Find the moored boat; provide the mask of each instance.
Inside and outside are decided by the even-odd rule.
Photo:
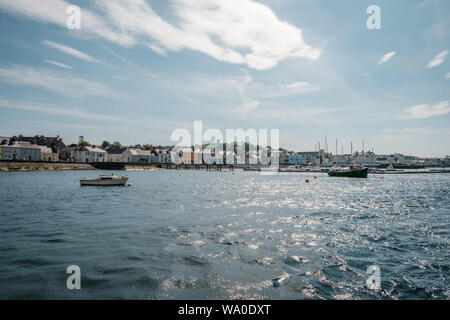
[[[342,171],[336,170],[330,171],[329,170],[328,175],[334,177],[341,177],[360,178],[367,178],[368,174],[368,168],[352,168],[352,167],[348,170],[340,170]]]
[[[80,185],[82,186],[86,185],[93,186],[116,186],[123,185],[127,182],[128,178],[123,176],[119,178],[113,175],[100,175],[99,178],[93,179],[81,179],[80,181]]]
[[[286,168],[279,168],[279,172],[300,172],[304,171],[300,165],[292,165]]]

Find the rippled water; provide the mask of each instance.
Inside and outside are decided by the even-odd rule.
[[[264,177],[256,172],[158,171],[127,171],[132,187],[80,187],[78,180],[83,177],[95,176],[101,172],[68,171],[0,173],[0,298],[69,299],[91,298],[184,299],[428,299],[450,299],[450,251],[449,230],[450,212],[450,175],[439,174],[421,175],[387,175],[383,180],[373,176],[363,179],[332,178],[320,173],[308,184],[304,181],[308,174],[288,173]],[[81,268],[81,290],[67,290],[66,285],[66,267],[73,264]],[[378,265],[381,271],[381,291],[375,291],[366,287],[367,271],[369,265]]]

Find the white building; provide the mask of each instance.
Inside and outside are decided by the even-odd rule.
[[[149,150],[144,150],[132,148],[128,148],[124,151],[123,156],[124,162],[139,163],[137,162],[156,163],[158,162],[158,156],[154,154]]]
[[[127,162],[125,159],[125,151],[128,149],[124,147],[122,148],[114,147],[110,147],[106,149],[108,162]]]
[[[70,156],[73,161],[78,162],[107,162],[107,152],[104,150],[96,147],[92,147],[84,146],[82,147],[76,147],[70,148]]]
[[[378,162],[380,164],[406,164],[406,161],[403,155],[401,154],[399,154],[395,153],[397,154],[385,155],[378,155],[376,158],[376,162]]]
[[[167,164],[172,163],[171,154],[169,151],[163,152],[165,151],[163,151],[158,154],[158,163],[160,163]]]
[[[366,151],[368,152],[357,152],[352,155],[351,162],[353,164],[360,163],[363,165],[376,165],[377,161],[376,162],[377,158],[376,155],[372,152],[370,151]]]
[[[33,145],[29,143],[22,143],[24,142],[19,143],[15,142],[14,144],[10,145],[2,145],[2,153],[1,160],[18,160],[35,161],[39,161],[41,156],[41,150],[38,145]]]

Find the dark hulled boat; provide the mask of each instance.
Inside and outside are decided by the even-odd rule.
[[[342,177],[361,178],[367,178],[368,174],[368,168],[350,168],[350,170],[346,170],[338,171],[337,170],[329,171],[328,174],[329,176],[338,177]]]

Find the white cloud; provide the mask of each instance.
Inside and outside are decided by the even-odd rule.
[[[388,62],[396,53],[397,52],[394,51],[387,53],[379,60],[378,64],[380,65]]]
[[[443,62],[445,58],[449,51],[445,50],[443,51],[437,55],[428,63],[427,68],[432,68],[438,66]]]
[[[450,79],[450,72],[446,73],[445,77],[446,79]]]
[[[84,53],[76,49],[48,40],[43,40],[42,43],[57,50],[77,58],[83,60],[94,63],[100,63],[100,61],[96,59],[91,56]]]
[[[70,66],[56,61],[46,59],[46,60],[43,61],[53,65],[66,69],[74,69]]]
[[[168,51],[177,51],[188,49],[204,53],[220,61],[238,64],[245,64],[252,69],[263,70],[272,68],[286,58],[305,58],[316,60],[320,57],[320,50],[312,47],[304,41],[302,30],[278,18],[269,7],[252,0],[209,0],[172,0],[172,9],[178,20],[175,26],[162,19],[144,0],[96,0],[97,8],[106,14],[100,16],[90,10],[82,8],[82,20],[81,33],[95,35],[124,46],[130,46],[140,43],[162,55],[166,55]],[[67,16],[65,11],[69,3],[62,0],[37,1],[19,0],[0,0],[0,8],[13,13],[18,13],[36,20],[54,23],[64,27]]]
[[[61,94],[76,97],[82,97],[90,95],[99,96],[109,96],[113,94],[109,89],[102,84],[79,78],[59,72],[56,72],[44,69],[37,69],[25,66],[15,65],[10,67],[0,68],[0,81],[41,88],[47,90]]]
[[[25,111],[45,113],[55,115],[60,115],[77,118],[83,119],[108,121],[113,120],[119,120],[117,117],[109,115],[98,114],[87,112],[77,109],[68,109],[59,107],[49,104],[38,103],[20,102],[12,102],[5,100],[0,100],[0,108],[6,108]]]
[[[449,101],[444,101],[432,106],[425,104],[413,106],[409,107],[403,110],[408,114],[399,116],[398,118],[403,119],[423,119],[428,118],[433,116],[444,115],[450,112]]]

